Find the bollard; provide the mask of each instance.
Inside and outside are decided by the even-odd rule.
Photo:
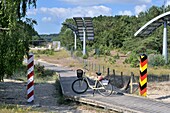
[[[28,63],[27,78],[28,79],[27,86],[27,102],[31,103],[32,102],[34,101],[34,77],[33,79],[34,75],[34,55],[31,53],[30,52],[28,59]]]
[[[140,71],[139,86],[140,94],[141,96],[145,96],[146,98],[147,94],[147,64],[148,60],[147,62],[147,56],[144,54],[140,56]]]

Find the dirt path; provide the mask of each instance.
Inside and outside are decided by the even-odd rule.
[[[106,112],[110,113],[109,111],[104,110],[91,107],[83,105],[77,105],[76,103],[72,103],[68,105],[59,105],[57,102],[58,96],[56,93],[56,88],[54,85],[54,81],[51,81],[47,83],[43,83],[35,84],[35,99],[34,104],[29,104],[27,103],[26,94],[26,83],[20,81],[5,79],[4,82],[0,82],[0,104],[11,104],[15,105],[26,106],[26,107],[31,106],[36,109],[39,109],[41,113],[41,111],[49,113],[49,112],[56,113],[92,113],[90,112],[97,113],[102,113]],[[115,113],[116,112],[110,112],[113,113]]]
[[[57,103],[57,98],[58,98],[56,94],[56,90],[54,85],[54,81],[51,83],[43,83],[35,84],[35,100],[33,105],[31,105],[32,107],[36,107],[40,109],[42,108],[44,110],[50,112],[68,112],[75,113],[73,112],[78,112],[81,110],[77,110],[73,105],[72,107],[64,105],[62,106]],[[26,83],[19,81],[11,80],[7,79],[6,78],[4,82],[0,82],[0,103],[11,104],[19,105],[30,106],[27,102],[26,95]]]

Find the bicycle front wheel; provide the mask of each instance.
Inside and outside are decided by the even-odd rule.
[[[85,93],[88,88],[88,85],[86,80],[82,79],[79,79],[75,80],[72,84],[72,89],[75,93],[80,94],[84,93],[84,91]]]
[[[108,96],[112,94],[113,88],[111,84],[110,85],[110,81],[107,85],[104,85],[100,80],[97,85],[97,89],[100,95],[101,94],[103,96]]]

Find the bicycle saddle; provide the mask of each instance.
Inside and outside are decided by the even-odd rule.
[[[96,73],[99,77],[101,74],[101,72],[96,72]]]

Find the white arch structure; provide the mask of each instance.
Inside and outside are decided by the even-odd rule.
[[[135,36],[147,36],[151,34],[154,30],[157,30],[155,29],[159,27],[163,24],[164,24],[163,37],[163,51],[162,56],[163,54],[166,63],[168,62],[168,58],[167,45],[167,24],[170,20],[170,11],[165,13],[164,13],[154,18],[148,22],[137,31],[134,35]]]

